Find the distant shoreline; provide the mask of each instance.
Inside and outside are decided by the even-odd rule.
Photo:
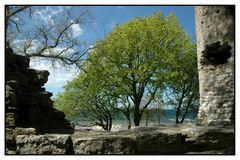
[[[161,121],[159,125],[158,126],[157,122],[151,122],[151,120],[148,124],[148,126],[146,126],[145,121],[146,120],[142,120],[140,124],[140,127],[149,127],[166,126],[171,126],[175,125],[175,119],[167,119],[169,120]],[[127,128],[127,122],[123,121],[119,121],[117,122],[113,122],[112,129],[111,131],[115,131],[126,130]],[[75,130],[88,130],[105,131],[102,128],[102,127],[96,125],[87,127],[88,126],[83,126],[76,124],[75,126]],[[193,119],[185,119],[185,122],[184,120],[183,125],[196,125],[196,119],[192,120]],[[130,128],[135,128],[134,124],[132,122],[132,127]],[[83,125],[88,123],[84,122]]]

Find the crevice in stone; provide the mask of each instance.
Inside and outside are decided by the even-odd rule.
[[[203,52],[202,50],[203,58],[201,62],[201,63],[207,65],[213,65],[215,66],[223,64],[227,62],[228,58],[232,57],[231,56],[231,52],[232,47],[227,44],[229,43],[224,43],[222,46],[219,41],[218,41],[213,43],[209,45],[207,45],[206,44],[205,49]]]
[[[73,146],[73,141],[72,143],[71,135],[68,140],[69,146],[69,147],[66,152],[67,155],[74,155],[75,154]]]

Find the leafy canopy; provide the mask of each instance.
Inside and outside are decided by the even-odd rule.
[[[97,95],[101,95],[102,99],[110,99],[110,102],[119,106],[122,102],[126,103],[126,97],[130,97],[130,101],[129,101],[134,108],[134,119],[135,125],[139,125],[141,117],[144,111],[153,100],[156,99],[156,95],[162,93],[164,89],[164,85],[168,85],[168,80],[175,78],[176,81],[184,81],[187,76],[179,74],[179,70],[183,64],[188,68],[188,61],[191,56],[184,56],[192,47],[189,37],[186,33],[180,26],[178,20],[174,14],[164,17],[162,13],[157,12],[151,16],[142,18],[137,17],[122,25],[116,25],[113,31],[110,33],[102,40],[97,41],[93,50],[89,53],[88,58],[90,60],[85,63],[85,72],[80,73],[78,77],[67,85],[65,94],[74,93],[74,97],[68,97],[67,101],[73,101],[74,98],[77,103],[71,105],[81,107],[89,107],[88,103]],[[188,73],[184,71],[183,73]],[[65,106],[66,108],[70,106]]]

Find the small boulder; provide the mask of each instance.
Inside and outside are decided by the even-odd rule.
[[[15,130],[15,136],[20,135],[29,135],[36,134],[36,129],[34,128],[26,128],[16,127]]]
[[[6,101],[6,106],[11,106],[12,107],[17,106],[18,103],[17,102],[16,96],[14,92],[10,92],[8,91],[6,92],[6,96],[5,103]]]

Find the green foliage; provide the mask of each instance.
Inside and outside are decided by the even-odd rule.
[[[59,109],[65,112],[68,118],[73,119],[79,114],[83,112],[88,114],[84,115],[88,120],[93,122],[93,123],[102,127],[106,130],[111,130],[112,120],[112,111],[117,102],[113,100],[115,99],[109,96],[105,96],[106,92],[105,88],[101,85],[102,83],[96,78],[92,77],[91,67],[89,67],[88,73],[81,74],[76,78],[72,81],[67,84],[64,88],[65,92],[59,95],[55,102],[55,106]],[[95,71],[94,74],[98,74]],[[98,84],[99,81],[99,86]]]
[[[172,72],[168,72],[173,70],[168,67],[178,65],[177,60],[183,57],[178,57],[178,54],[183,54],[188,49],[189,43],[189,38],[185,32],[180,26],[176,18],[173,14],[165,18],[161,13],[155,13],[153,16],[144,18],[136,18],[120,26],[116,26],[113,31],[104,40],[100,41],[96,44],[96,48],[93,53],[91,53],[90,58],[91,62],[95,62],[96,66],[101,66],[103,72],[108,80],[107,84],[111,86],[116,86],[116,91],[114,94],[118,96],[130,96],[135,109],[134,117],[135,125],[138,125],[143,112],[155,97],[156,93],[161,91],[163,87],[163,82],[165,82],[172,77],[176,77],[178,73]],[[147,99],[147,103],[143,104],[141,99]]]
[[[178,21],[174,13],[165,18],[162,13],[156,13],[149,17],[141,18],[137,17],[122,25],[115,26],[114,30],[103,39],[96,42],[95,47],[88,55],[88,61],[84,64],[85,72],[80,73],[78,77],[65,86],[65,92],[58,97],[56,101],[58,108],[63,110],[69,116],[73,116],[85,110],[89,110],[89,114],[96,115],[96,110],[103,114],[99,114],[104,117],[104,112],[102,109],[110,112],[114,109],[120,109],[128,119],[131,111],[133,113],[135,125],[139,125],[142,115],[154,100],[160,100],[164,92],[170,88],[181,88],[182,82],[189,81],[193,78],[192,71],[193,64],[196,60],[194,46],[191,44],[188,36],[180,26]],[[95,105],[96,98],[102,103],[100,108]]]
[[[165,93],[165,103],[172,106],[176,108],[176,123],[180,123],[178,121],[178,117],[182,117],[181,123],[183,122],[186,115],[188,111],[195,112],[198,110],[199,102],[199,85],[198,74],[197,63],[196,46],[193,44],[189,44],[184,52],[179,52],[174,59],[176,59],[175,64],[170,66],[169,69],[169,75],[166,82],[164,95]]]

